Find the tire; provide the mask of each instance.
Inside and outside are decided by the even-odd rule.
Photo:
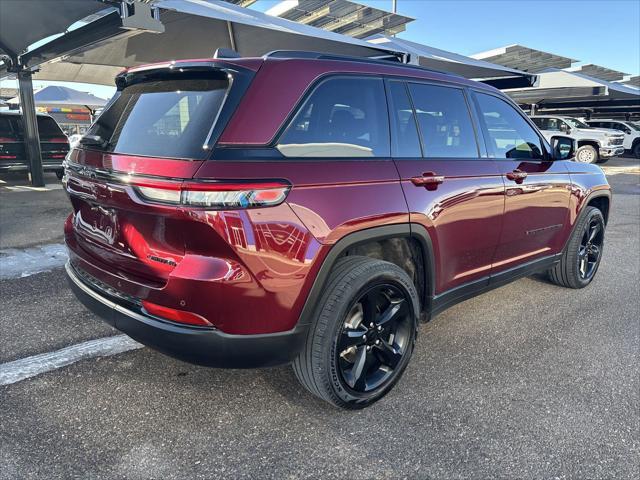
[[[62,179],[64,175],[64,170],[56,170],[55,174],[58,179],[58,180],[62,180]]]
[[[590,284],[597,272],[602,257],[604,242],[605,222],[601,211],[595,207],[587,206],[577,223],[573,231],[559,263],[549,270],[549,277],[552,282],[560,286],[576,289],[583,288]],[[592,228],[597,228],[598,230],[593,238],[591,238]],[[587,268],[583,268],[585,256],[587,260]],[[584,244],[587,239],[591,239],[586,247]],[[597,257],[594,253],[593,245],[597,250]]]
[[[578,148],[575,155],[575,161],[582,163],[597,163],[599,159],[598,151],[593,146],[589,145],[585,145]]]
[[[293,369],[300,383],[311,393],[335,406],[347,409],[358,409],[371,405],[389,392],[401,377],[413,352],[417,331],[417,320],[419,316],[419,300],[415,287],[407,274],[399,267],[392,263],[360,256],[348,256],[339,260],[330,274],[318,305],[302,351],[293,363]],[[366,324],[373,318],[372,326]]]
[[[637,142],[636,142],[632,149],[632,153],[634,157],[640,159],[640,141],[639,141]]]
[[[600,164],[604,164],[608,162],[610,158],[611,157],[604,157],[606,158],[600,157],[597,163]]]

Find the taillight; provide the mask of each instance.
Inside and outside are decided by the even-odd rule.
[[[145,310],[150,314],[167,320],[190,325],[211,327],[213,325],[205,318],[197,314],[190,312],[171,308],[146,301],[142,301],[142,304]]]
[[[252,208],[274,206],[284,202],[290,189],[290,184],[284,181],[246,182],[195,182],[187,181],[180,183],[175,182],[149,181],[145,179],[140,181],[135,180],[131,183],[143,199],[154,202],[197,207],[204,207],[216,209]]]

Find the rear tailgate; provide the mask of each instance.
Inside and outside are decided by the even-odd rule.
[[[71,232],[67,232],[67,243],[77,254],[103,269],[125,278],[130,278],[152,286],[161,286],[184,255],[184,233],[190,221],[181,210],[174,207],[148,204],[141,201],[133,186],[127,184],[127,177],[133,173],[154,172],[164,171],[171,174],[191,178],[201,163],[176,160],[166,160],[104,154],[79,150],[74,150],[70,156],[65,183],[74,210]]]
[[[116,79],[119,87],[114,98],[69,156],[64,181],[74,212],[66,227],[67,242],[72,252],[105,272],[154,287],[163,286],[185,255],[185,233],[194,220],[179,204],[182,182],[192,179],[209,154],[225,122],[233,111],[252,75],[210,63],[178,68],[157,67],[123,74]],[[160,197],[149,202],[145,192],[160,192]]]

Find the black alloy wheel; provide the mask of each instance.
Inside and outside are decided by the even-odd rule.
[[[420,312],[420,300],[413,281],[402,268],[392,263],[367,257],[354,255],[341,258],[333,266],[315,310],[313,320],[300,354],[293,362],[293,369],[298,379],[307,390],[318,397],[340,408],[357,409],[367,407],[384,397],[399,381],[409,362],[414,349],[417,333],[417,323]]]
[[[604,230],[598,218],[592,218],[585,229],[582,237],[578,251],[578,271],[581,279],[587,281],[591,280],[596,270],[600,260],[604,238]]]
[[[408,349],[413,334],[412,323],[414,321],[409,298],[397,286],[387,284],[373,286],[358,298],[349,312],[338,337],[336,351],[341,379],[348,388],[357,393],[369,392],[382,387],[390,380]]]
[[[587,206],[580,214],[573,231],[559,261],[549,270],[549,279],[554,283],[561,286],[577,289],[586,287],[594,278],[601,262],[604,246],[606,222],[602,211],[593,206]]]

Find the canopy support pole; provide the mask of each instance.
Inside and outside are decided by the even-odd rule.
[[[235,37],[232,22],[228,21],[226,23],[227,25],[228,33],[230,41],[230,48],[236,52],[237,52]]]
[[[29,161],[30,171],[29,176],[31,184],[35,187],[42,187],[45,185],[39,136],[35,103],[32,78],[32,72],[21,68],[17,73],[19,88],[20,107],[22,112],[23,120],[25,152]]]

